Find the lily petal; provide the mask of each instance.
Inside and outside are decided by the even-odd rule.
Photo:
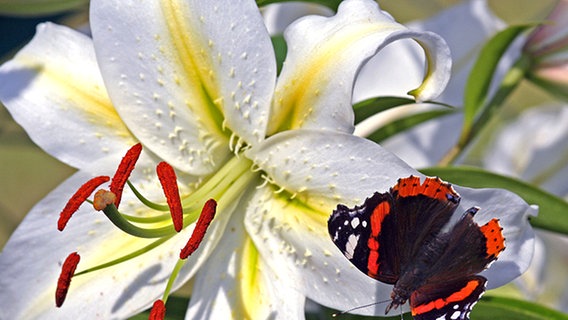
[[[275,184],[281,187],[300,204],[324,215],[326,219],[339,202],[350,206],[361,203],[375,191],[386,192],[398,179],[412,174],[422,176],[399,159],[373,142],[346,134],[331,132],[303,130],[296,130],[278,134],[266,140],[261,146],[252,148],[247,153],[260,168],[269,174]],[[499,286],[517,277],[527,268],[532,256],[534,244],[534,235],[527,218],[536,214],[536,210],[510,191],[498,189],[469,189],[456,186],[456,190],[462,195],[462,201],[453,218],[457,219],[471,206],[480,206],[483,210],[475,216],[476,221],[483,223],[494,217],[500,218],[506,240],[507,249],[487,272],[490,287]],[[281,239],[281,235],[271,234],[274,225],[285,226],[290,224],[286,214],[282,213],[282,217],[264,217],[258,224],[268,223],[266,227],[250,227],[249,231],[255,241],[276,237],[275,244],[287,240],[296,252],[303,252],[307,242],[305,240]],[[295,261],[284,263],[277,258],[266,260],[275,265],[293,265]],[[301,222],[295,224],[292,229],[304,224],[313,226],[309,230],[317,229],[313,223]],[[291,259],[286,254],[280,253],[281,259]],[[320,232],[325,233],[325,225],[322,221]],[[253,230],[259,230],[260,234],[255,238]],[[314,288],[303,288],[308,293]],[[263,215],[273,215],[263,211]]]
[[[502,226],[506,249],[499,256],[489,269],[485,270],[480,274],[488,278],[487,288],[492,289],[503,285],[518,277],[528,268],[533,256],[535,245],[535,234],[529,222],[529,217],[537,215],[538,210],[537,206],[530,206],[515,194],[503,189],[476,189],[454,186],[455,190],[462,196],[460,204],[453,218],[457,218],[468,208],[479,206],[480,210],[475,216],[475,221],[481,225],[496,217],[500,219],[499,223]]]
[[[261,255],[277,276],[286,280],[286,285],[299,291],[315,302],[340,310],[346,310],[356,306],[389,299],[392,287],[380,283],[360,272],[344,257],[331,240],[327,231],[328,212],[311,210],[302,204],[291,201],[284,194],[276,194],[271,187],[262,187],[254,196],[249,205],[245,219],[245,226]],[[358,310],[363,314],[383,314],[384,306],[376,305],[369,308]]]
[[[505,23],[492,12],[485,0],[468,0],[459,3],[426,20],[412,22],[407,24],[409,28],[418,31],[430,31],[442,36],[450,48],[452,60],[452,73],[451,78],[447,86],[437,99],[451,105],[458,106],[462,104],[464,87],[477,53],[488,38],[504,27]],[[354,101],[358,102],[368,98],[382,96],[403,95],[408,89],[407,82],[418,83],[423,69],[423,62],[420,55],[420,49],[410,41],[398,41],[388,46],[362,68],[354,88]],[[508,63],[512,63],[512,57],[507,56]],[[400,64],[404,64],[404,68],[400,68]]]
[[[421,85],[411,93],[420,101],[434,98],[442,91],[449,79],[451,62],[449,49],[442,38],[432,33],[412,31],[397,23],[388,15],[382,11],[374,1],[366,0],[348,0],[341,4],[336,15],[330,18],[315,16],[304,17],[293,24],[286,30],[285,37],[288,44],[288,54],[276,88],[268,133],[296,128],[319,128],[349,132],[353,132],[353,114],[351,104],[354,79],[362,65],[384,47],[397,39],[412,38],[417,41],[424,50],[427,59],[427,70]],[[306,30],[318,30],[307,34]]]
[[[271,137],[258,146],[254,147],[247,151],[246,155],[271,177],[273,183],[284,188],[288,192],[304,199],[310,203],[317,203],[327,209],[333,209],[337,203],[343,203],[349,205],[359,204],[376,191],[387,190],[396,183],[398,178],[408,176],[412,174],[419,175],[417,171],[413,169],[385,149],[368,140],[346,134],[325,131],[311,130],[295,130],[279,133]]]
[[[182,170],[196,174],[210,174],[228,155],[230,134],[235,134],[250,145],[264,139],[268,113],[268,105],[274,85],[276,68],[271,43],[258,10],[253,1],[224,1],[213,4],[196,1],[175,2],[155,0],[142,3],[135,1],[91,1],[91,24],[97,57],[111,99],[133,133],[154,152],[161,155],[166,161]]]
[[[234,212],[221,241],[222,245],[213,253],[197,275],[189,308],[185,319],[301,319],[304,315],[304,296],[288,284],[290,280],[286,275],[275,272],[267,265],[262,255],[259,254],[255,245],[244,229],[244,211]]]
[[[8,109],[16,121],[23,127],[34,142],[53,156],[73,167],[85,168],[94,162],[111,154],[121,154],[136,142],[114,109],[108,97],[97,66],[92,42],[87,36],[63,26],[59,26],[51,23],[45,23],[38,26],[36,36],[14,58],[0,67],[0,99]]]

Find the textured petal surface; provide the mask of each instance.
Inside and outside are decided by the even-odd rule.
[[[245,225],[259,252],[278,277],[285,279],[285,285],[293,288],[312,300],[324,305],[340,310],[346,310],[356,306],[389,299],[392,287],[380,283],[362,273],[351,264],[334,245],[327,231],[327,222],[330,212],[313,210],[302,203],[290,201],[285,194],[277,195],[272,187],[264,187],[257,192],[250,203],[245,221]],[[384,306],[377,305],[357,311],[364,314],[383,314]]]
[[[404,38],[413,38],[423,47],[427,57],[427,71],[424,76],[424,82],[413,93],[419,101],[436,97],[444,88],[449,78],[451,61],[449,51],[443,39],[434,34],[412,31],[397,23],[388,15],[381,11],[375,1],[363,0],[350,0],[342,3],[335,17],[308,16],[297,21],[286,30],[285,35],[288,46],[288,52],[285,63],[277,84],[269,128],[269,133],[291,128],[322,128],[347,132],[353,132],[353,114],[351,106],[353,84],[357,73],[363,64],[389,43]],[[388,79],[387,73],[380,75]]]
[[[253,1],[224,1],[215,3],[188,1],[147,0],[143,1],[93,1],[91,7],[91,24],[97,57],[110,96],[117,109],[136,136],[153,151],[178,168],[193,174],[211,173],[229,154],[228,144],[231,132],[252,144],[264,138],[269,104],[275,81],[275,65],[271,43],[258,10]]]
[[[178,259],[180,250],[188,240],[194,226],[188,227],[158,247],[142,255],[112,267],[73,278],[66,301],[60,309],[55,308],[54,293],[62,262],[69,253],[76,251],[82,256],[77,272],[107,262],[150,244],[153,240],[136,238],[125,234],[109,222],[101,213],[95,212],[89,204],[84,204],[72,218],[63,232],[58,232],[56,228],[58,213],[79,185],[91,177],[87,173],[79,172],[66,181],[35,206],[11,237],[0,256],[0,308],[5,316],[11,319],[35,319],[82,318],[86,314],[103,319],[122,319],[140,312],[151,305],[162,294],[169,276]],[[206,234],[203,245],[191,256],[179,275],[174,287],[178,287],[193,275],[214,248],[223,233],[232,208],[222,208]],[[121,211],[141,215],[148,214],[148,210],[134,203],[130,192],[124,195]],[[97,172],[102,172],[99,166]]]
[[[259,254],[255,245],[244,229],[244,210],[240,210],[234,214],[217,249],[197,274],[189,309],[186,315],[186,319],[301,319],[304,314],[304,296],[288,284],[290,280],[285,274],[276,273],[266,263],[263,256]]]
[[[392,154],[371,141],[346,134],[313,130],[295,130],[280,133],[268,139],[259,146],[248,150],[247,154],[270,178],[274,184],[295,195],[311,205],[320,205],[328,209],[338,203],[344,203],[348,205],[360,204],[367,197],[379,190],[386,190],[395,184],[398,178],[418,173]]]
[[[298,265],[298,256],[308,250],[311,255],[329,255],[330,249],[325,249],[326,245],[315,240],[318,236],[330,242],[325,223],[338,202],[348,205],[360,204],[375,191],[385,192],[396,183],[397,179],[412,174],[422,176],[388,152],[372,142],[346,134],[318,131],[299,130],[278,134],[268,139],[259,147],[252,148],[248,153],[258,166],[268,173],[275,185],[285,190],[280,198],[291,197],[290,212],[261,198],[257,207],[269,206],[269,209],[254,210],[247,222],[247,228],[262,252],[269,252],[272,258],[266,258],[276,271],[281,266]],[[478,206],[483,209],[476,216],[476,221],[483,223],[494,217],[500,218],[506,240],[507,249],[486,273],[491,287],[499,286],[515,278],[527,268],[532,256],[534,244],[534,235],[527,218],[537,212],[513,193],[498,189],[472,189],[455,187],[462,196],[462,201],[454,216],[456,220],[469,207]],[[321,303],[341,308],[350,307],[337,300],[324,301],[335,295],[331,292],[327,298],[314,296],[314,288],[326,286],[326,281],[333,283],[338,276],[333,268],[308,267],[303,270],[317,270],[319,276],[297,275],[304,280],[297,283],[307,283],[303,289],[307,296]],[[357,281],[357,270],[341,267],[342,282]],[[274,241],[272,245],[260,246],[260,242],[268,239]],[[306,235],[319,234],[310,241],[306,241]],[[287,232],[275,233],[280,227]],[[323,260],[314,258],[311,263]],[[274,250],[281,247],[289,250]],[[294,209],[294,203],[300,208]]]
[[[91,163],[112,154],[121,154],[136,142],[114,109],[108,97],[96,63],[92,42],[88,37],[66,27],[46,23],[38,26],[37,33],[31,42],[26,46],[11,60],[0,67],[0,99],[14,118],[26,131],[33,141],[50,154],[71,166],[78,168],[86,168]]]

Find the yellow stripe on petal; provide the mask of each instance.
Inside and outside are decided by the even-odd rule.
[[[212,66],[210,48],[215,45],[213,41],[199,36],[203,34],[200,29],[199,23],[205,23],[204,17],[196,17],[190,13],[188,8],[178,1],[164,0],[161,4],[171,43],[173,51],[162,53],[174,55],[173,57],[182,68],[183,72],[178,75],[186,80],[180,79],[179,84],[185,92],[191,92],[196,101],[186,101],[186,106],[196,113],[201,114],[200,121],[210,130],[216,130],[218,135],[223,135],[222,123],[224,118],[220,105],[221,99],[216,77],[217,72]],[[226,137],[230,135],[225,132]],[[187,17],[194,17],[188,20]]]
[[[424,82],[418,90],[417,100],[431,99],[439,94],[449,79],[451,64],[449,50],[443,39],[432,33],[413,31],[398,23],[382,11],[373,0],[346,0],[340,5],[337,15],[329,18],[310,16],[299,20],[286,30],[285,36],[288,47],[288,54],[276,87],[268,131],[269,135],[292,129],[324,129],[352,133],[354,128],[354,117],[352,107],[352,98],[354,82],[362,66],[388,44],[399,39],[410,38],[417,40],[426,53],[428,66]],[[405,68],[405,60],[400,58],[400,68]],[[390,74],[381,74],[382,77],[389,78]]]
[[[258,279],[259,273],[259,254],[252,241],[248,236],[244,242],[241,258],[241,262],[238,266],[239,270],[237,277],[242,305],[243,311],[243,315],[238,315],[250,319],[254,319],[258,312],[258,307],[264,304],[263,301],[263,296],[262,279]]]

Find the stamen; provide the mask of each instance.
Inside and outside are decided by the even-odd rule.
[[[117,197],[114,193],[103,189],[101,189],[96,192],[94,196],[93,205],[94,209],[98,211],[104,210],[108,205],[115,203]]]
[[[92,179],[88,181],[80,187],[77,191],[70,199],[67,203],[64,208],[61,212],[58,222],[58,230],[62,231],[73,214],[78,210],[80,206],[92,193],[95,189],[104,183],[109,181],[111,177],[105,176],[100,176]]]
[[[70,285],[71,279],[75,272],[77,266],[80,260],[80,256],[76,252],[72,252],[66,259],[63,264],[60,276],[59,277],[56,292],[55,294],[56,304],[57,307],[61,307],[65,299]]]
[[[198,247],[203,239],[208,227],[215,216],[217,203],[214,199],[209,199],[205,204],[203,208],[200,216],[197,222],[194,230],[192,234],[185,247],[181,250],[180,255],[180,259],[185,259],[189,257]]]
[[[165,316],[166,309],[165,308],[164,302],[161,300],[156,300],[154,303],[149,316],[149,320],[163,320]]]
[[[157,173],[165,195],[171,214],[174,226],[174,228],[178,233],[183,227],[183,210],[177,184],[177,178],[174,170],[168,163],[164,162],[160,162],[157,167]]]
[[[138,143],[129,149],[126,154],[122,159],[120,164],[112,179],[110,186],[110,191],[116,195],[115,205],[118,209],[121,198],[124,186],[134,168],[137,161],[138,160],[142,150],[142,144]]]

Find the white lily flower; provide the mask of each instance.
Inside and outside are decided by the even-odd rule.
[[[430,59],[425,80],[414,93],[419,100],[436,98],[448,81],[449,53],[442,39],[436,34],[412,31],[394,21],[371,0],[346,0],[333,18],[307,16],[289,27],[286,34],[289,51],[283,71],[277,80],[271,42],[254,1],[177,1],[91,1],[92,39],[74,31],[54,24],[41,24],[34,39],[0,70],[0,99],[39,147],[80,170],[35,206],[11,237],[0,256],[0,310],[8,318],[124,318],[144,310],[162,295],[180,250],[195,227],[196,209],[211,196],[218,201],[217,213],[201,245],[177,274],[174,289],[195,276],[195,283],[187,315],[191,319],[220,318],[303,318],[305,297],[332,308],[343,309],[388,298],[392,287],[376,282],[352,267],[335,247],[327,233],[326,221],[337,204],[357,205],[375,191],[386,191],[398,178],[418,173],[376,144],[352,135],[351,90],[360,66],[390,42],[409,37],[419,42]],[[185,228],[179,233],[166,230],[162,236],[150,239],[130,236],[85,206],[74,215],[62,234],[55,230],[57,214],[80,184],[95,175],[112,174],[125,150],[140,140],[145,149],[130,181],[147,197],[160,202],[162,191],[153,173],[154,164],[164,160],[176,168],[183,203]],[[463,197],[459,211],[475,204],[483,208],[475,217],[481,222],[500,217],[508,247],[486,274],[491,288],[509,282],[525,270],[532,256],[533,236],[527,217],[535,211],[518,197],[504,190],[455,188]],[[74,250],[82,256],[77,272],[119,259],[109,267],[75,276],[64,305],[58,310],[52,302],[61,263]],[[156,211],[126,192],[120,209],[143,220],[156,215]],[[368,314],[381,314],[383,308],[359,310]]]

